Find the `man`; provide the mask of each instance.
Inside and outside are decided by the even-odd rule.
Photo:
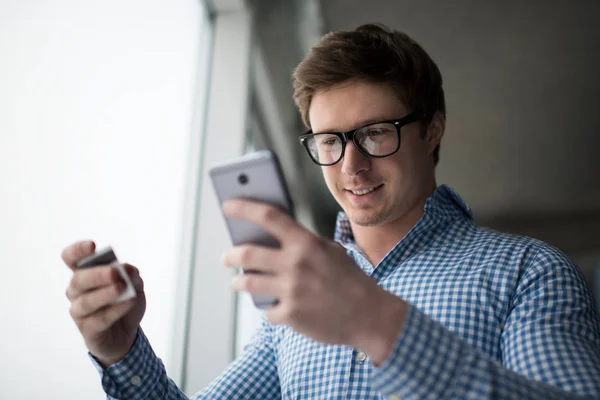
[[[295,99],[305,122],[313,131],[299,138],[312,160],[321,165],[325,183],[344,211],[338,217],[334,242],[313,235],[277,209],[264,204],[237,200],[224,204],[226,214],[262,225],[282,242],[280,250],[248,245],[235,247],[224,255],[223,264],[261,270],[271,274],[235,276],[234,289],[279,298],[279,304],[268,310],[262,326],[244,352],[212,384],[193,397],[235,399],[432,398],[561,399],[600,395],[600,321],[580,272],[563,253],[539,241],[481,229],[473,222],[469,208],[450,187],[436,185],[435,170],[445,126],[445,103],[440,70],[421,47],[404,34],[368,24],[351,32],[334,32],[323,37],[294,73]],[[72,301],[71,313],[101,374],[103,387],[110,397],[126,399],[175,399],[186,398],[169,378],[139,326],[145,307],[142,281],[136,268],[127,267],[139,294],[136,299],[112,306],[108,305],[123,289],[123,284],[110,266],[75,272],[76,261],[94,252],[93,242],[81,242],[64,249],[63,260],[75,271],[66,295]]]

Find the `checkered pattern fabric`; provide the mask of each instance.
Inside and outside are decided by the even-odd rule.
[[[441,185],[426,203],[424,216],[375,268],[355,245],[347,216],[340,212],[335,236],[362,269],[385,289],[407,300],[412,306],[392,353],[383,364],[375,367],[360,349],[318,343],[283,326],[274,326],[265,321],[243,353],[209,386],[197,394],[192,399],[485,399],[572,399],[587,396],[600,399],[600,323],[591,295],[580,272],[562,252],[537,240],[500,233],[478,227],[473,221],[468,207],[453,190]],[[102,385],[110,399],[182,399],[187,398],[167,376],[161,361],[155,355],[141,329],[134,347],[124,360],[104,370],[96,363],[102,378]]]

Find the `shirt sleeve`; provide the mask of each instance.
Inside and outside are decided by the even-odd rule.
[[[101,376],[102,386],[107,395],[107,399],[124,400],[168,400],[189,399],[167,375],[165,368],[162,362],[154,353],[148,340],[140,328],[135,344],[125,358],[118,363],[104,369],[92,355],[89,355]],[[193,400],[221,398],[250,399],[250,398],[275,399],[280,397],[280,390],[274,351],[271,340],[271,332],[272,326],[263,319],[263,326],[257,332],[240,357],[230,364],[226,370],[207,387],[192,397]]]
[[[544,244],[525,268],[514,294],[511,309],[506,321],[501,339],[502,361],[498,361],[459,338],[416,308],[412,307],[392,353],[384,363],[373,369],[372,381],[374,389],[391,398],[414,399],[428,398],[445,399],[449,398],[468,399],[559,399],[600,398],[600,323],[591,294],[585,283],[581,273],[563,253]]]

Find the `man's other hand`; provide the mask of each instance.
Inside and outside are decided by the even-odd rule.
[[[135,298],[115,304],[111,304],[125,289],[125,283],[120,276],[118,270],[109,265],[82,269],[78,269],[76,265],[79,260],[94,253],[95,245],[92,241],[80,241],[65,248],[62,253],[62,258],[65,263],[74,273],[65,294],[71,303],[70,314],[82,335],[86,345],[92,355],[105,367],[115,363],[124,358],[135,342],[138,328],[146,307],[146,300],[143,287],[143,281],[137,268],[125,263],[125,268],[136,290],[137,294]]]

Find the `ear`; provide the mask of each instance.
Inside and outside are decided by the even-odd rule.
[[[425,138],[427,141],[428,151],[431,155],[435,149],[440,143],[444,133],[445,129],[445,116],[442,112],[438,111],[434,115],[432,119],[427,128],[427,132]]]

